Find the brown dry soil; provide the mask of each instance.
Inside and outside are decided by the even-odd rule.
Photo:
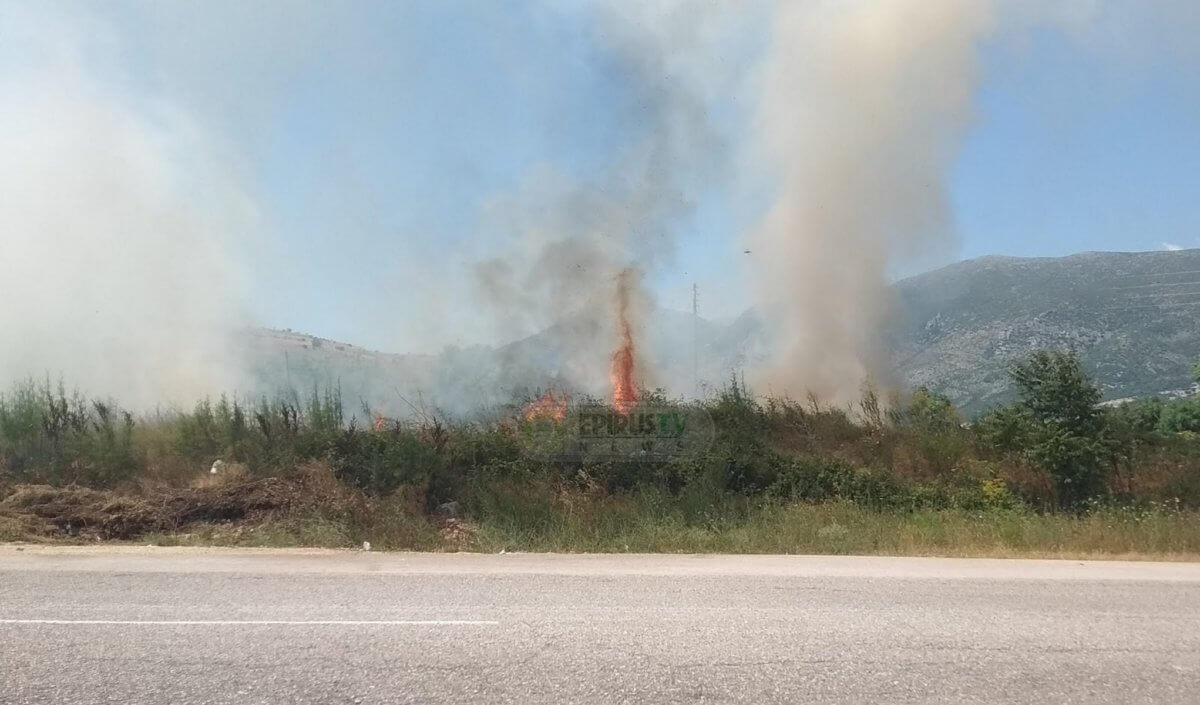
[[[275,514],[311,504],[327,493],[329,488],[309,475],[285,478],[239,479],[199,487],[144,489],[121,493],[74,486],[16,485],[0,492],[0,533],[26,540],[80,539],[85,540],[130,540],[151,533],[176,533],[198,524],[255,523]]]

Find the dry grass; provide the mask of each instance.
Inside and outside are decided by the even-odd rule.
[[[14,523],[24,536],[34,538],[70,538],[82,540],[126,540],[157,532],[182,532],[194,525],[209,523],[252,523],[310,505],[340,507],[355,496],[338,483],[323,468],[307,468],[290,477],[249,478],[237,472],[200,479],[190,488],[142,488],[125,492],[106,491],[77,486],[17,485],[0,501],[0,515],[11,527]]]
[[[367,541],[379,550],[749,553],[1200,560],[1200,511],[1178,509],[1174,502],[1145,509],[1095,509],[1088,514],[1039,513],[1024,509],[874,510],[845,501],[820,504],[775,503],[724,492],[670,494],[651,490],[611,493],[595,481],[492,480],[469,508],[468,518],[436,521],[427,515],[424,494],[414,488],[375,498],[340,483],[326,464],[312,462],[285,477],[254,478],[234,464],[217,476],[194,473],[172,485],[144,482],[121,491],[39,485],[10,485],[0,493],[0,540],[69,541],[123,540],[168,545],[356,547]],[[976,461],[955,471],[984,477],[993,471]]]
[[[213,518],[212,509],[193,512],[194,520],[180,522],[178,512],[146,520],[146,499],[113,497],[87,490],[22,487],[0,504],[0,540],[77,541],[116,538],[160,545],[355,548],[367,540],[378,550],[727,553],[830,554],[1097,559],[1200,560],[1200,512],[1101,510],[1085,516],[1038,514],[1022,511],[965,512],[960,510],[904,512],[875,512],[847,503],[734,507],[687,518],[677,507],[661,506],[634,496],[591,496],[559,494],[523,521],[497,515],[480,519],[433,522],[407,497],[324,504],[281,504],[260,512],[246,511],[233,517]],[[95,523],[68,533],[62,519],[89,515]],[[216,489],[247,493],[245,484],[230,484]],[[42,516],[50,506],[61,514],[51,520]],[[13,512],[14,506],[33,511]]]

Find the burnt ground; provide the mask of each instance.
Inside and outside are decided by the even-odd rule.
[[[317,487],[310,477],[299,476],[286,478],[237,479],[222,483],[198,487],[142,489],[124,492],[101,490],[72,485],[61,487],[27,484],[10,486],[6,491],[0,490],[0,533],[27,540],[53,539],[131,540],[146,534],[179,532],[194,524],[254,523],[270,516],[320,501],[323,488]]]

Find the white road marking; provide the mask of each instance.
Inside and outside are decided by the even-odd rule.
[[[499,621],[479,620],[80,620],[58,619],[0,619],[0,624],[88,625],[140,625],[223,626],[292,625],[304,626],[309,625],[344,625],[349,626],[370,625],[417,626],[491,626],[498,625]]]

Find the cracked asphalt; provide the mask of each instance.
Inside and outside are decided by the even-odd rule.
[[[391,554],[326,551],[0,546],[0,702],[7,703],[567,703],[981,702],[1194,703],[1200,698],[1200,565],[1184,563],[1043,561],[860,557]]]

